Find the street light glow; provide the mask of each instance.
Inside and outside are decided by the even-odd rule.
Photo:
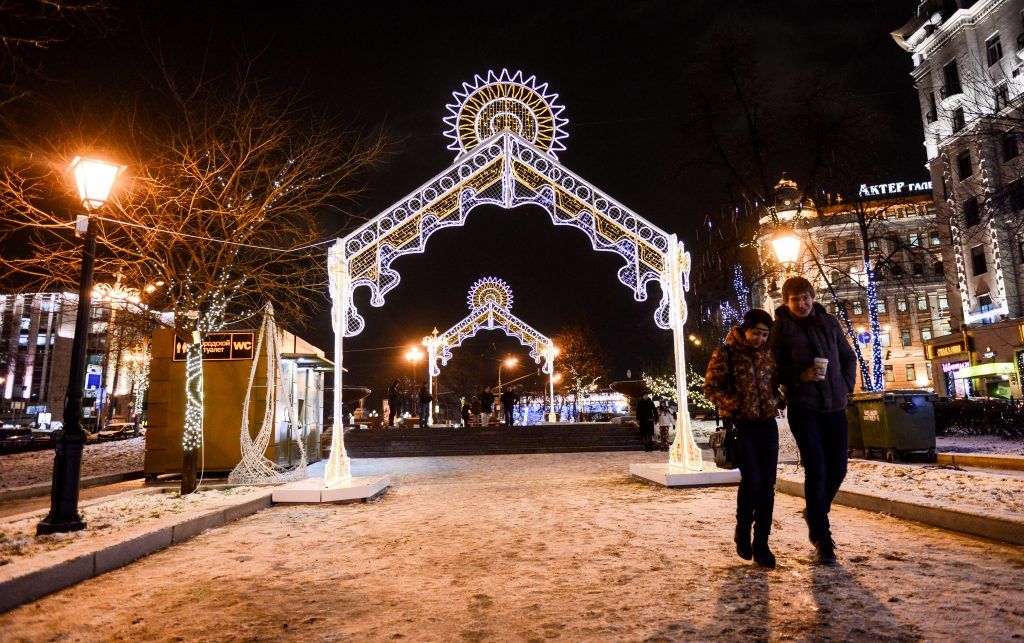
[[[792,264],[796,262],[798,258],[800,250],[801,242],[799,238],[789,231],[781,231],[773,237],[771,241],[776,257],[780,263],[787,264]]]
[[[72,161],[69,170],[74,174],[79,195],[83,206],[88,210],[94,210],[103,206],[107,201],[117,176],[125,169],[125,166],[79,156]]]

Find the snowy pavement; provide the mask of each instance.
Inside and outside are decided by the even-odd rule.
[[[84,447],[82,462],[82,477],[100,475],[138,471],[142,471],[145,452],[145,437],[139,437],[125,440],[88,444]],[[54,454],[52,450],[0,455],[0,490],[49,483],[52,478]]]
[[[663,461],[664,453],[611,453],[355,460],[354,474],[392,473],[395,487],[377,503],[333,506],[278,506],[1,616],[0,625],[6,639],[144,640],[176,638],[191,640],[284,639],[419,640],[740,640],[745,639],[858,640],[1007,640],[1024,634],[1024,611],[1018,599],[1024,587],[1024,550],[844,507],[834,508],[833,517],[841,564],[833,569],[812,564],[798,498],[778,494],[773,542],[781,567],[765,572],[737,558],[731,548],[735,488],[665,489],[628,478],[629,463]]]

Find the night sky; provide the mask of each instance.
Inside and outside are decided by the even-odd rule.
[[[888,35],[912,16],[917,0],[880,0],[856,3],[810,1],[701,3],[666,1],[566,3],[355,3],[153,2],[116,5],[117,29],[105,38],[68,43],[49,55],[45,66],[49,78],[101,93],[144,92],[154,66],[151,51],[157,49],[181,68],[231,69],[242,56],[255,59],[254,70],[272,86],[302,90],[315,105],[366,127],[384,125],[397,142],[390,163],[366,178],[367,193],[353,212],[370,218],[448,166],[454,157],[443,136],[445,105],[461,82],[490,69],[521,69],[558,93],[570,123],[562,163],[653,223],[688,240],[707,215],[725,201],[722,177],[692,161],[706,155],[693,135],[695,67],[709,38],[722,33],[737,35],[781,100],[804,79],[823,74],[878,117],[870,137],[875,170],[864,182],[925,176],[920,116],[910,74],[911,60]],[[550,336],[573,318],[587,319],[610,354],[614,380],[666,359],[668,333],[655,328],[652,316],[660,294],[653,284],[647,302],[633,302],[631,291],[617,281],[618,256],[591,251],[588,239],[576,229],[553,227],[541,209],[479,207],[464,228],[442,231],[431,238],[427,254],[399,259],[394,266],[403,276],[382,310],[370,307],[366,289],[356,292],[356,302],[367,321],[366,331],[347,342],[348,383],[377,386],[400,369],[402,349],[365,350],[412,344],[436,326],[442,331],[466,314],[466,289],[487,274],[505,279],[515,291],[514,313]],[[461,350],[500,357],[518,345],[494,332],[480,334]],[[799,166],[802,152],[782,143],[769,162],[777,172]],[[330,351],[332,341],[326,315],[321,312],[303,334]]]

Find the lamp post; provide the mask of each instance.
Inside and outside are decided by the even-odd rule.
[[[423,357],[423,353],[418,347],[413,346],[406,352],[405,357],[406,361],[410,363],[410,370],[411,386],[410,395],[411,411],[417,409],[417,393],[415,385],[415,371],[416,365]]]
[[[79,195],[86,212],[82,256],[82,263],[74,338],[72,345],[69,380],[65,403],[63,431],[56,441],[54,467],[52,479],[50,512],[37,526],[37,535],[81,530],[85,528],[85,523],[78,511],[78,502],[82,452],[86,438],[82,425],[82,401],[86,367],[86,351],[96,246],[96,228],[92,213],[106,203],[116,178],[126,168],[105,161],[76,157],[68,170],[74,175]]]
[[[506,366],[511,367],[518,364],[518,359],[511,357],[501,361],[498,368],[498,385],[499,397],[502,389],[501,376],[502,368]]]
[[[786,269],[787,273],[792,273],[798,260],[801,247],[801,240],[792,230],[786,229],[780,229],[771,239],[772,246],[777,259]]]

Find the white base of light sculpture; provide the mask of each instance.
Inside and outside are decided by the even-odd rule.
[[[630,475],[667,487],[692,487],[739,484],[740,479],[740,473],[739,469],[729,470],[714,469],[710,470],[695,471],[665,463],[639,463],[630,465]]]
[[[284,485],[274,490],[272,496],[272,502],[277,503],[298,503],[309,504],[362,501],[367,500],[384,492],[390,485],[390,475],[379,475],[352,478],[345,484],[335,488],[326,488],[323,478],[319,477],[309,478]]]

